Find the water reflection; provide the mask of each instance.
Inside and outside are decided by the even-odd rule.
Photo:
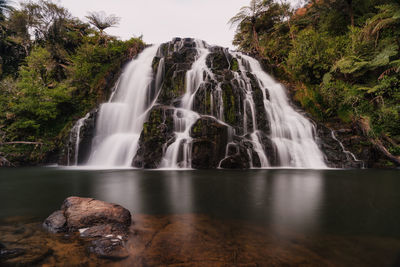
[[[279,171],[224,172],[206,171],[199,172],[185,171],[113,172],[102,172],[97,177],[98,182],[93,183],[89,195],[107,201],[118,203],[128,208],[134,213],[163,214],[174,214],[195,213],[210,214],[217,217],[240,219],[263,222],[267,225],[276,226],[288,225],[302,231],[318,228],[319,220],[318,211],[322,201],[323,180],[321,176],[321,172],[315,171],[294,170],[288,171],[283,170]]]
[[[323,184],[323,180],[320,172],[316,171],[289,172],[285,171],[276,174],[271,185],[272,205],[271,211],[272,225],[276,227],[283,225],[290,225],[305,233],[319,228],[319,209],[322,202]]]
[[[56,169],[16,169],[14,170],[0,170],[0,218],[14,216],[33,215],[42,219],[58,208],[66,197],[73,195],[85,197],[91,197],[110,202],[117,203],[127,208],[133,213],[166,215],[173,214],[204,214],[215,218],[240,220],[259,224],[276,231],[284,227],[304,233],[317,232],[351,232],[376,233],[400,236],[400,231],[397,226],[400,222],[400,216],[398,212],[400,205],[400,181],[397,177],[399,172],[393,171],[332,171],[298,170],[202,171],[143,171],[131,170],[87,171],[79,170],[71,171]]]

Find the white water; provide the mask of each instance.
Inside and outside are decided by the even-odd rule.
[[[314,127],[307,119],[292,108],[287,98],[284,88],[263,71],[257,60],[239,53],[231,53],[238,60],[240,72],[233,72],[234,78],[238,83],[243,96],[240,107],[243,118],[243,126],[242,137],[252,143],[253,148],[246,149],[250,159],[250,166],[253,167],[253,151],[257,154],[261,164],[261,168],[271,167],[269,160],[263,144],[263,134],[260,129],[262,125],[258,125],[254,93],[250,79],[246,73],[251,72],[256,78],[262,91],[264,107],[271,131],[269,135],[278,157],[279,167],[304,168],[326,168],[323,154],[319,149],[314,139],[315,131]],[[140,135],[149,112],[156,101],[159,90],[162,86],[164,73],[164,58],[160,59],[157,71],[153,78],[152,63],[155,56],[161,57],[161,53],[156,45],[144,50],[137,59],[131,61],[122,74],[111,97],[109,102],[101,105],[98,114],[94,139],[88,164],[89,168],[96,167],[130,167],[137,150]],[[164,147],[164,155],[159,168],[191,168],[192,139],[189,131],[201,115],[193,110],[193,103],[197,92],[203,83],[212,81],[216,86],[210,97],[210,115],[221,123],[225,125],[224,110],[221,83],[217,81],[214,75],[205,63],[210,51],[203,41],[196,41],[197,57],[190,70],[186,72],[185,83],[185,93],[181,100],[180,106],[176,108],[173,115],[175,139],[171,145]],[[229,125],[228,144],[226,150],[226,157],[228,157],[229,146],[237,146],[232,138],[236,130]],[[178,42],[171,48],[176,52],[183,47],[183,42]],[[77,152],[75,161],[77,162]]]
[[[99,111],[96,125],[95,136],[93,140],[92,148],[88,164],[94,166],[127,167],[131,166],[132,160],[136,153],[139,139],[148,111],[154,100],[149,99],[149,94],[153,77],[152,66],[152,62],[158,50],[158,46],[152,46],[147,48],[139,55],[137,59],[131,61],[126,67],[114,93],[110,99],[110,102],[102,104]],[[163,62],[160,63],[158,68],[163,68]]]
[[[161,168],[191,168],[191,153],[192,147],[191,145],[192,139],[190,135],[190,129],[200,117],[200,115],[193,111],[193,103],[195,95],[200,87],[208,77],[212,77],[212,73],[208,68],[206,64],[206,58],[210,52],[205,46],[203,42],[199,40],[195,40],[198,54],[198,58],[193,64],[191,70],[186,72],[185,83],[185,88],[186,90],[181,102],[180,108],[175,110],[174,115],[174,120],[175,140],[167,149],[161,163]]]
[[[74,155],[74,160],[72,164],[71,164],[69,150],[68,151],[68,165],[71,165],[77,166],[78,164],[78,160],[80,141],[80,134],[81,128],[83,125],[85,121],[89,117],[90,113],[87,113],[85,116],[77,121],[71,130],[70,137],[70,143],[74,142],[73,141],[73,137],[75,136]]]
[[[263,93],[263,100],[271,131],[270,137],[276,149],[279,159],[280,167],[326,168],[327,167],[324,161],[324,156],[318,147],[314,139],[315,133],[315,128],[306,118],[299,113],[295,111],[289,103],[286,93],[282,85],[274,81],[268,74],[263,71],[261,66],[258,61],[248,56],[235,54],[239,59],[239,63],[242,74],[248,69],[257,79],[260,87]],[[267,97],[267,91],[269,95],[269,101]]]
[[[243,62],[241,59],[242,55],[239,57],[234,54],[235,58],[238,60],[240,72],[241,73],[235,72],[235,79],[238,81],[239,85],[244,92],[245,93],[245,97],[243,101],[243,120],[244,136],[250,134],[251,141],[254,147],[254,150],[257,154],[260,160],[261,168],[271,167],[264,149],[261,143],[261,138],[258,130],[256,116],[256,112],[255,103],[253,97],[253,89],[250,80],[246,75],[247,69],[245,65],[248,62]],[[252,129],[248,129],[248,121],[251,120],[252,124]],[[249,108],[251,113],[250,119],[247,115],[247,108]],[[250,151],[248,151],[250,158],[252,158]]]
[[[333,130],[332,129],[331,134],[332,138],[339,143],[340,146],[342,150],[346,155],[349,160],[349,155],[352,159],[353,160],[360,163],[362,167],[360,168],[365,168],[365,166],[364,161],[360,160],[358,160],[354,154],[347,150],[345,148],[343,144],[340,140],[338,140]]]

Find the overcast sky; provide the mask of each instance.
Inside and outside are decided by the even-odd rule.
[[[250,0],[115,0],[111,1],[107,0],[57,0],[61,5],[69,9],[72,14],[86,21],[85,17],[88,11],[104,11],[108,14],[114,14],[121,18],[120,24],[115,28],[107,30],[108,33],[119,37],[123,39],[128,39],[133,36],[139,36],[143,34],[143,38],[146,43],[160,43],[168,41],[175,37],[192,37],[205,40],[207,43],[220,45],[226,47],[232,47],[231,43],[234,35],[234,29],[227,24],[228,20],[238,12],[241,7],[249,4]]]

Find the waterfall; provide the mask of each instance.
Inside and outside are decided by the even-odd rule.
[[[149,93],[153,90],[152,85],[153,75],[152,62],[158,50],[158,46],[151,46],[143,51],[137,58],[129,63],[124,71],[110,102],[101,105],[98,115],[94,138],[88,164],[94,166],[124,166],[129,167],[136,152],[140,135],[149,109],[155,99],[149,99]],[[159,68],[162,68],[161,63]]]
[[[175,110],[174,117],[174,127],[176,139],[167,149],[165,155],[162,160],[161,165],[162,168],[191,168],[191,143],[192,139],[190,136],[190,129],[200,116],[192,110],[194,98],[200,86],[208,77],[212,77],[212,73],[208,68],[206,64],[206,59],[210,51],[205,47],[203,42],[199,40],[195,41],[198,53],[198,59],[193,64],[191,70],[186,72],[185,83],[186,81],[185,87],[186,91],[180,104],[181,108]],[[180,151],[182,151],[181,159],[179,156]]]
[[[264,107],[267,115],[271,130],[270,137],[276,149],[281,167],[326,168],[323,154],[315,141],[315,129],[313,124],[309,122],[306,118],[292,108],[290,104],[283,87],[280,83],[275,82],[262,68],[258,61],[248,56],[236,53],[236,57],[239,58],[239,63],[242,74],[249,70],[256,78],[259,85],[262,90],[263,94]],[[266,97],[268,92],[269,98]]]
[[[315,141],[315,130],[314,125],[307,120],[304,116],[294,110],[290,104],[284,89],[282,85],[274,81],[267,73],[263,71],[260,63],[256,60],[248,56],[240,54],[239,63],[242,75],[248,71],[252,73],[256,78],[263,93],[263,97],[264,107],[267,115],[271,130],[270,137],[276,149],[281,167],[326,168],[324,156]],[[268,92],[269,100],[266,96]]]
[[[72,164],[70,161],[70,152],[68,148],[68,154],[67,158],[68,162],[68,165],[73,165],[77,166],[78,165],[78,161],[79,151],[80,141],[81,129],[84,124],[84,123],[88,118],[91,115],[88,112],[85,116],[77,121],[71,130],[70,134],[69,143],[71,144],[75,144],[73,145],[74,149],[74,156]]]
[[[213,167],[230,166],[246,161],[249,168],[258,167],[265,168],[274,167],[326,168],[323,155],[315,141],[316,132],[313,125],[291,106],[283,86],[272,79],[262,68],[258,61],[243,54],[216,47],[211,47],[199,40],[176,38],[171,42],[157,46],[148,47],[136,58],[127,65],[117,83],[109,101],[100,105],[96,118],[96,123],[88,165],[106,167],[131,167],[134,161],[145,162],[147,156],[156,157],[151,166],[162,168],[192,168],[192,162],[197,164],[195,151],[211,134],[205,129],[201,129],[196,138],[191,131],[193,127],[207,127],[196,123],[204,121],[213,127],[215,138],[203,152],[202,156],[207,158],[208,149],[214,149]],[[164,118],[155,119],[156,125],[146,125],[150,112],[156,108],[164,111]],[[179,94],[173,80],[177,77],[184,77],[184,92],[181,84]],[[84,119],[78,121],[73,131],[80,131]],[[74,151],[79,151],[79,138]],[[157,147],[155,153],[146,153]],[[78,156],[77,152],[73,161],[77,162]],[[158,134],[154,139],[149,134]],[[228,84],[230,91],[225,91]]]

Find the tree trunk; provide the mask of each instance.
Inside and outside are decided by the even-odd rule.
[[[254,42],[256,47],[255,47],[260,56],[263,56],[263,52],[261,48],[260,47],[258,37],[258,35],[255,28],[255,24],[254,23],[252,24],[253,36]]]
[[[369,121],[361,117],[357,122],[364,135],[365,135],[378,151],[379,151],[389,160],[398,166],[400,166],[400,157],[396,156],[395,156],[389,152],[379,139],[377,139],[369,137],[369,133],[371,130],[369,123]]]
[[[349,17],[350,15],[351,26],[354,27],[354,12],[352,4],[352,0],[347,0],[348,9]]]
[[[44,144],[40,142],[36,142],[20,141],[15,141],[13,142],[0,142],[0,145],[6,145],[21,144],[37,145],[42,145]]]

